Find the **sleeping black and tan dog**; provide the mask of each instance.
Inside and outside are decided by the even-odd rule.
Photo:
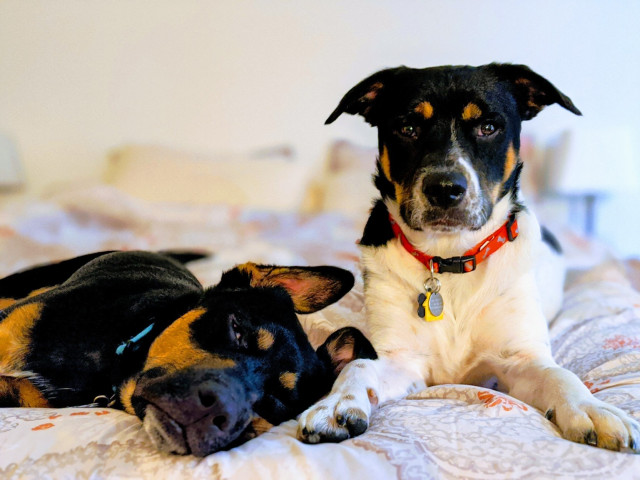
[[[353,286],[353,275],[338,267],[276,267],[247,263],[224,273],[219,283],[206,289],[182,264],[198,255],[139,252],[101,252],[27,270],[0,280],[0,407],[57,407],[74,406],[102,400],[139,417],[153,442],[160,451],[201,456],[242,443],[270,426],[294,417],[328,391],[339,370],[353,358],[375,358],[375,351],[358,330],[350,328],[335,331],[316,352],[312,348],[295,314],[314,312],[340,299]]]

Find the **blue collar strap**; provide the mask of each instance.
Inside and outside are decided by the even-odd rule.
[[[121,355],[129,348],[133,346],[151,331],[156,323],[152,323],[139,333],[121,344],[116,348],[116,355]]]

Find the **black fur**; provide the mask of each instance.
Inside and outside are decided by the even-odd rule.
[[[369,218],[365,226],[363,235],[360,241],[360,245],[365,246],[373,246],[375,247],[384,245],[395,236],[391,226],[388,209],[382,200],[377,200],[369,216]]]
[[[555,103],[577,115],[581,114],[569,98],[542,77],[523,65],[493,64],[478,67],[462,66],[447,66],[417,69],[402,66],[380,71],[365,79],[348,91],[325,123],[332,123],[343,113],[358,114],[378,130],[379,158],[374,182],[384,200],[397,201],[402,219],[412,229],[421,230],[426,228],[445,231],[476,230],[482,227],[491,215],[494,205],[509,194],[513,203],[517,203],[518,184],[522,166],[519,157],[521,122],[532,118],[546,106]],[[464,157],[477,175],[480,185],[478,212],[469,212],[462,201],[459,208],[436,204],[425,193],[430,185],[419,183],[443,172],[460,173],[460,166],[455,164],[458,157]],[[379,211],[374,209],[363,239],[363,244],[379,245],[386,235],[370,236],[373,231],[386,229],[377,218]],[[418,211],[416,205],[427,205]],[[450,181],[445,179],[441,186]]]
[[[88,404],[98,395],[111,396],[115,389],[116,408],[122,408],[119,388],[133,380],[136,391],[130,392],[131,407],[143,421],[151,408],[158,419],[155,425],[170,425],[155,443],[163,450],[204,455],[240,442],[251,431],[246,422],[256,415],[273,424],[293,417],[328,391],[335,377],[331,356],[334,352],[325,346],[319,355],[312,348],[293,310],[301,306],[312,312],[338,300],[353,286],[353,275],[337,267],[290,267],[241,266],[225,273],[218,285],[204,289],[200,283],[179,261],[201,258],[200,254],[160,254],[145,252],[101,252],[15,274],[0,280],[0,291],[6,299],[58,282],[57,287],[18,301],[4,309],[0,324],[14,313],[32,304],[40,306],[39,316],[28,330],[24,355],[17,360],[21,371],[27,372],[28,381],[39,390],[49,406],[60,407]],[[188,312],[198,314],[171,348],[177,348],[170,360],[146,369],[151,346],[167,329]],[[11,383],[11,372],[4,372],[8,376],[0,388],[0,406],[23,406],[17,382]],[[174,426],[184,418],[184,432],[196,421],[188,415],[208,416],[211,408],[224,410],[224,414],[217,413],[194,439]],[[353,328],[339,333],[355,345],[354,354],[371,355],[371,344]],[[176,367],[182,354],[196,359],[185,367]],[[167,436],[184,445],[177,449],[161,443]],[[233,423],[224,434],[219,434],[228,423]],[[209,359],[203,363],[196,358],[203,355]],[[216,366],[215,358],[223,359],[221,366]],[[260,335],[268,340],[261,346]]]
[[[560,254],[564,253],[561,245],[557,238],[553,234],[553,233],[543,226],[541,226],[541,234],[542,240],[550,246],[556,253]]]

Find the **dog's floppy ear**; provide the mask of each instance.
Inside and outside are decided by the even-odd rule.
[[[287,267],[268,265],[260,265],[250,262],[238,266],[234,269],[224,274],[217,288],[260,287],[282,287],[288,292],[294,302],[294,308],[297,313],[311,313],[319,310],[339,300],[353,287],[354,281],[353,273],[341,268],[329,266],[303,267]]]
[[[581,113],[568,96],[565,95],[547,80],[533,71],[528,67],[524,65],[506,64],[499,64],[496,63],[488,65],[488,68],[494,72],[499,79],[508,81],[512,86],[515,98],[517,102],[520,115],[523,120],[528,120],[534,117],[546,106],[556,103],[568,110],[577,115],[582,115]]]
[[[402,66],[401,67],[393,68],[380,71],[363,80],[346,93],[335,110],[330,115],[325,122],[325,124],[330,124],[336,120],[342,113],[357,114],[362,115],[367,122],[375,126],[374,116],[372,114],[377,99],[380,93],[391,79],[399,72],[408,69]]]
[[[317,354],[320,359],[333,373],[337,377],[344,367],[353,360],[361,358],[368,359],[377,359],[378,357],[374,348],[367,338],[357,329],[353,327],[344,327],[331,334],[321,346],[317,350]]]

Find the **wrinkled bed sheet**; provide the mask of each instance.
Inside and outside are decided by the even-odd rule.
[[[402,479],[591,478],[640,479],[640,456],[610,452],[565,441],[541,412],[506,395],[486,388],[457,385],[435,386],[401,400],[384,404],[373,415],[370,429],[361,436],[338,444],[306,445],[295,440],[295,421],[288,421],[240,447],[203,458],[171,456],[154,451],[137,418],[112,409],[71,408],[63,409],[0,409],[0,478],[236,478],[272,479],[331,478]],[[223,270],[248,260],[284,264],[335,264],[357,272],[357,240],[361,225],[336,214],[311,216],[253,211],[221,206],[195,207],[173,204],[144,204],[105,186],[60,193],[46,200],[11,205],[0,212],[0,275],[34,264],[97,250],[126,249],[207,248],[214,257],[193,264],[194,273],[206,284],[216,282]],[[640,296],[624,277],[624,271],[611,261],[607,264],[572,276],[563,310],[550,327],[554,353],[559,364],[573,370],[597,397],[624,409],[640,420]],[[362,324],[362,286],[360,282],[339,304],[316,314],[300,317],[314,345],[322,342],[328,333],[345,324]],[[592,246],[578,237],[569,238],[568,258],[594,258]]]

